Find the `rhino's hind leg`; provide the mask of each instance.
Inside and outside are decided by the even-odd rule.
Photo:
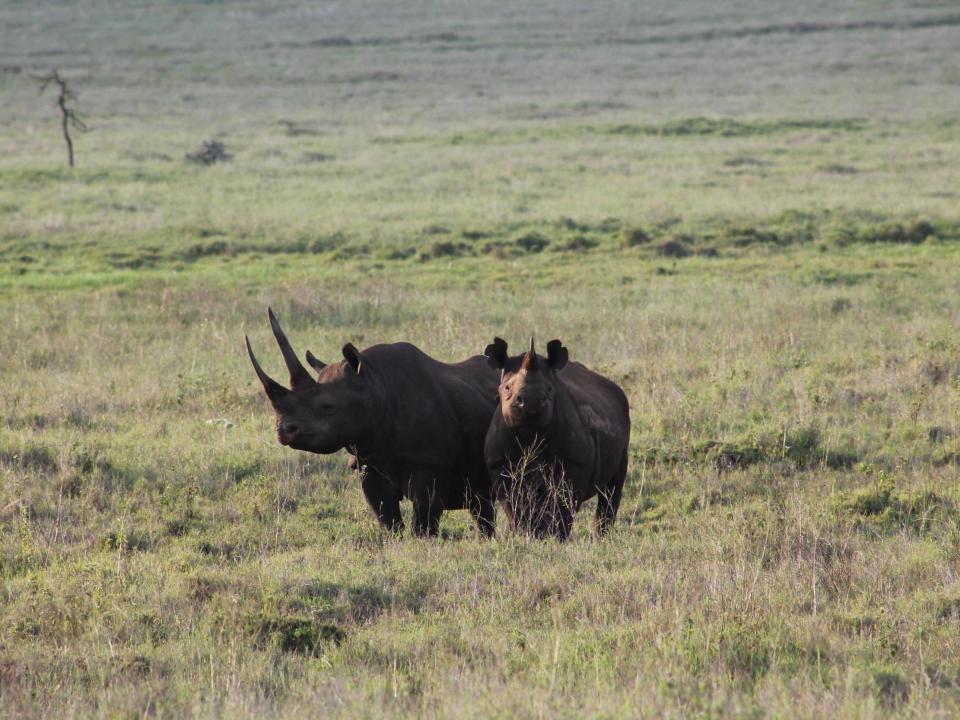
[[[412,522],[414,535],[418,537],[428,536],[432,537],[437,535],[439,531],[440,518],[442,513],[442,504],[436,492],[436,482],[434,474],[415,474],[410,480],[408,493],[413,505]]]
[[[628,452],[625,448],[618,468],[609,485],[598,493],[598,497],[595,521],[595,531],[597,535],[602,537],[608,532],[615,522],[622,496],[623,488],[627,472]]]
[[[377,471],[368,467],[362,477],[361,486],[368,503],[382,526],[389,531],[396,533],[402,533],[404,524],[400,508],[401,493],[399,489],[394,488],[386,477]]]

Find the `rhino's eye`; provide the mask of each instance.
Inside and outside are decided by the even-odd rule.
[[[317,406],[317,411],[322,414],[331,414],[335,412],[337,408],[333,405],[328,403],[324,403]]]

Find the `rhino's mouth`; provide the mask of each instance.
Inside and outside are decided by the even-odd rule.
[[[508,426],[516,428],[528,427],[529,428],[542,426],[548,423],[552,415],[552,405],[548,402],[544,402],[534,407],[528,406],[524,407],[512,406],[507,413],[504,413],[504,418]]]
[[[285,431],[279,428],[277,432],[278,442],[284,446],[289,446],[300,436],[299,431]]]
[[[293,449],[319,454],[331,454],[343,449],[344,445],[340,441],[325,436],[321,433],[306,431],[300,428],[295,434],[278,430],[277,435],[280,444]]]

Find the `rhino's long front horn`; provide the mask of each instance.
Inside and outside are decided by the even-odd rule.
[[[283,396],[290,392],[267,375],[258,362],[252,350],[251,345],[247,336],[245,336],[247,351],[258,377],[263,385],[267,395],[271,402],[275,404]]]
[[[282,330],[272,309],[268,308],[268,315],[272,328],[273,332],[278,343],[289,371],[291,387],[305,386],[314,384],[315,382],[298,358]]]
[[[521,367],[529,371],[536,371],[539,369],[538,360],[535,349],[534,336],[531,336],[530,340],[529,351],[524,356]]]

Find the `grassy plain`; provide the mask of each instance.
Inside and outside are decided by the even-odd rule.
[[[0,6],[0,461],[0,705],[3,717],[253,717],[955,717],[960,710],[960,231],[959,18],[949,3],[723,4],[544,3],[435,5],[403,3],[8,3]],[[275,445],[270,413],[241,346],[247,332],[271,373],[283,377],[264,314],[272,303],[297,348],[332,360],[342,345],[408,340],[449,361],[481,351],[490,338],[562,337],[574,356],[622,383],[633,405],[632,463],[618,529],[603,543],[590,539],[584,517],[567,545],[510,536],[480,542],[465,513],[447,513],[437,542],[382,536],[341,456],[304,456]],[[93,131],[77,139],[77,170],[66,171],[53,108],[28,75],[55,66],[73,81]],[[234,160],[208,168],[183,159],[211,137],[224,141]]]

